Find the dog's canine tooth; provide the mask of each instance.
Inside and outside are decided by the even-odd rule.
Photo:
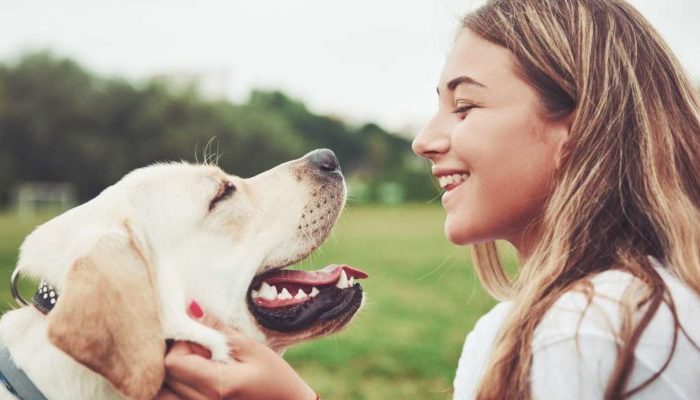
[[[348,285],[349,287],[353,287],[355,284],[354,277],[350,277],[349,282],[348,280]]]
[[[286,288],[283,288],[281,292],[277,295],[277,299],[280,300],[286,300],[291,299],[293,298],[289,292]]]
[[[348,279],[346,274],[344,270],[340,272],[342,273],[341,274],[340,277],[336,285],[337,288],[343,289],[348,287]]]
[[[251,297],[254,299],[260,297],[259,292],[255,290],[252,290],[251,293]]]
[[[275,286],[271,286],[265,282],[263,282],[260,288],[258,293],[260,297],[268,300],[272,300],[276,299],[278,294]]]
[[[311,297],[315,297],[319,294],[319,290],[315,287],[312,287],[312,289],[309,295]]]
[[[296,299],[300,300],[307,299],[308,297],[308,296],[304,291],[303,289],[299,289],[297,293],[294,297]]]

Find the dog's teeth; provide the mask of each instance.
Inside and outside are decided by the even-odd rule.
[[[353,287],[355,284],[354,277],[350,277],[349,282],[348,280],[348,285],[349,287]]]
[[[251,297],[254,299],[260,297],[259,292],[255,290],[252,290],[251,293]]]
[[[346,274],[344,270],[342,270],[341,273],[340,277],[336,285],[337,288],[343,289],[348,287],[348,279]]]
[[[307,299],[308,297],[308,295],[301,289],[299,289],[297,293],[294,297],[296,299],[300,300]]]
[[[319,290],[315,287],[312,287],[312,289],[309,295],[311,297],[315,297],[319,294]]]
[[[286,300],[291,299],[293,298],[289,292],[286,288],[283,288],[281,292],[277,295],[277,299],[280,300]]]
[[[258,293],[259,297],[269,300],[273,300],[277,298],[277,290],[275,286],[271,286],[265,282],[263,282],[260,288]]]

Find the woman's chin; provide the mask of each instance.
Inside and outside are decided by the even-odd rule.
[[[457,245],[466,245],[474,243],[474,236],[473,232],[470,232],[469,227],[464,226],[464,221],[460,225],[459,221],[456,221],[448,216],[445,222],[444,228],[444,232],[449,241]]]
[[[473,223],[465,223],[470,220],[465,217],[457,217],[448,214],[445,221],[444,230],[445,235],[451,243],[462,246],[482,243],[494,240],[499,236],[494,234],[491,226],[485,225],[480,225]]]

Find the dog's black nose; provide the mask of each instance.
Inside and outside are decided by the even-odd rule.
[[[339,164],[334,152],[328,149],[319,149],[311,152],[307,155],[308,161],[310,165],[324,173],[339,171]]]

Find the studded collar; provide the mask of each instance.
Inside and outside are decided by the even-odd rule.
[[[48,314],[52,310],[55,305],[58,298],[58,294],[54,288],[45,281],[42,281],[39,287],[32,300],[32,304],[41,312],[44,314]]]

